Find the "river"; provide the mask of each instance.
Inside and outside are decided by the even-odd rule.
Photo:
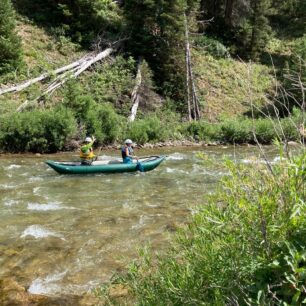
[[[252,157],[260,155],[255,147],[232,147],[159,148],[153,151],[143,150],[136,153],[140,155],[157,154],[165,154],[169,157],[155,170],[147,173],[82,176],[68,176],[58,174],[44,164],[45,159],[64,160],[72,160],[78,157],[72,153],[59,154],[46,156],[26,155],[4,155],[0,157],[0,279],[13,277],[31,293],[53,296],[68,294],[81,294],[110,279],[113,273],[121,269],[137,257],[137,249],[150,244],[154,250],[163,250],[167,247],[169,238],[178,226],[185,224],[199,205],[205,204],[205,196],[214,191],[215,186],[226,172],[222,164],[223,157],[246,163],[252,162]],[[270,160],[277,160],[277,148],[266,147]],[[204,162],[197,155],[202,151],[215,163]],[[114,157],[118,152],[109,151],[100,153],[103,158]]]

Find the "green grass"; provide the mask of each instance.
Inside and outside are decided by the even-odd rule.
[[[239,116],[249,111],[251,107],[251,102],[260,107],[266,105],[266,97],[273,92],[274,81],[271,68],[267,66],[253,63],[244,63],[240,61],[229,58],[223,58],[217,59],[203,51],[193,50],[193,64],[200,95],[200,99],[203,105],[205,118],[211,121],[215,121],[224,116]]]

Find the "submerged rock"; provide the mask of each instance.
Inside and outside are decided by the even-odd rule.
[[[43,296],[39,295],[34,295],[27,293],[25,288],[19,284],[13,279],[5,279],[0,281],[0,305],[5,306],[25,306],[29,305],[38,306],[47,305],[48,297]]]
[[[93,295],[88,293],[81,296],[73,295],[64,296],[56,297],[52,297],[41,295],[28,293],[26,289],[14,279],[10,278],[0,280],[0,305],[3,306],[53,306],[57,305],[74,306],[83,306],[100,305],[100,300]]]

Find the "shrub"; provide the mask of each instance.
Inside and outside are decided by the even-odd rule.
[[[135,141],[140,144],[143,144],[147,142],[156,142],[165,140],[167,138],[166,135],[167,134],[166,127],[155,115],[151,116],[144,119],[136,120],[135,122],[131,123],[127,131],[127,135]]]
[[[222,141],[232,143],[247,143],[253,140],[252,127],[252,121],[250,120],[232,120],[228,119],[226,120],[220,124],[221,135],[220,136],[222,140]]]
[[[230,56],[230,54],[227,48],[219,41],[213,38],[205,36],[202,36],[196,40],[196,46],[201,47],[203,47],[208,53],[217,58],[226,58]]]
[[[255,121],[255,126],[254,131],[256,135],[256,137],[259,143],[264,144],[271,144],[274,139],[277,138],[277,129],[273,121],[266,119],[259,119]]]
[[[113,143],[119,136],[121,132],[122,126],[123,118],[117,114],[111,104],[97,104],[89,110],[85,119],[84,118],[84,122],[86,129],[87,135],[95,135],[98,141],[99,142],[105,144]]]
[[[207,141],[218,140],[220,132],[220,129],[218,124],[214,124],[204,121],[193,121],[193,122],[185,124],[182,127],[182,133],[187,136],[190,136],[194,138],[198,138],[200,140]]]
[[[130,291],[129,304],[138,305],[301,305],[306,297],[305,287],[306,273],[306,210],[305,175],[306,153],[291,161],[282,160],[278,166],[273,167],[273,173],[264,165],[258,162],[253,165],[238,165],[233,162],[227,162],[226,166],[231,174],[222,180],[222,187],[201,209],[192,219],[188,226],[180,232],[168,253],[155,259],[151,252],[144,252],[140,262],[131,264],[127,274],[114,276],[112,285],[121,284]],[[108,291],[107,287],[97,292],[103,299]]]
[[[0,117],[0,149],[9,152],[55,152],[63,149],[66,142],[69,138],[73,136],[76,130],[76,122],[70,110],[63,108],[57,108],[53,110],[43,111],[35,111],[23,113],[16,113],[12,115],[7,115]]]
[[[298,122],[293,121],[291,117],[289,117],[281,120],[281,128],[279,127],[281,138],[284,139],[284,137],[287,141],[292,140],[297,141],[295,140],[300,140],[300,136],[297,127]]]
[[[22,61],[22,54],[21,41],[19,37],[17,36],[15,28],[15,15],[12,4],[10,0],[2,0],[0,7],[0,74],[4,72],[13,71],[18,67],[19,67]]]

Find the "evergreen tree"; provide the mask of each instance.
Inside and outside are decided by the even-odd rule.
[[[21,64],[22,56],[21,47],[21,43],[20,39],[17,35],[15,29],[15,14],[10,0],[0,0],[0,73],[6,72],[17,68]]]
[[[271,5],[270,0],[251,0],[252,17],[251,18],[251,36],[249,46],[249,55],[252,60],[256,60],[264,48],[268,40],[270,32],[271,32],[271,28],[269,24],[268,18],[266,17]]]
[[[124,12],[127,24],[127,28],[130,38],[127,47],[134,56],[143,56],[145,60],[149,63],[150,67],[154,73],[156,83],[159,87],[164,95],[169,96],[179,102],[183,102],[185,95],[185,84],[184,43],[184,13],[191,10],[196,4],[198,0],[149,0],[145,1],[141,0],[126,0],[124,6]]]

